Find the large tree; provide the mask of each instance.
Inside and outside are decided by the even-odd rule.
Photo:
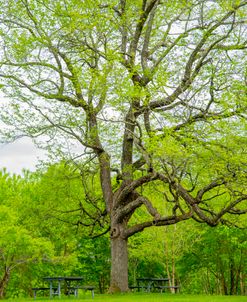
[[[1,89],[11,101],[12,108],[2,108],[3,121],[11,126],[5,134],[9,138],[27,135],[35,139],[43,134],[40,144],[49,146],[55,155],[55,146],[59,146],[61,152],[66,150],[83,175],[86,166],[98,164],[104,208],[98,206],[96,200],[88,194],[96,220],[99,226],[106,215],[110,218],[111,246],[112,250],[111,291],[128,291],[127,242],[129,237],[149,227],[171,225],[187,219],[193,219],[214,226],[219,223],[237,223],[237,215],[246,213],[246,112],[247,106],[246,75],[246,63],[247,33],[246,22],[247,0],[187,0],[182,1],[152,0],[69,0],[9,0],[1,2],[0,27],[0,67]],[[93,215],[84,208],[84,203],[80,202],[81,212],[93,219]],[[158,194],[163,198],[163,207],[157,207]],[[118,183],[112,182],[113,173],[117,173]],[[135,217],[137,211],[144,213]]]

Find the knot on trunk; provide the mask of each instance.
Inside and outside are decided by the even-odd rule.
[[[120,235],[120,231],[119,227],[113,227],[111,230],[110,234],[111,238],[116,238]]]

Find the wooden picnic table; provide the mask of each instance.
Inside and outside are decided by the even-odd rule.
[[[48,282],[49,284],[50,294],[50,298],[55,295],[58,295],[58,297],[61,297],[61,293],[62,283],[64,283],[64,293],[67,295],[71,294],[72,292],[77,298],[78,294],[78,289],[81,285],[82,282],[84,278],[82,277],[75,277],[60,276],[56,277],[44,277],[43,280]]]
[[[44,277],[43,279],[44,281],[49,283],[49,287],[38,287],[32,288],[34,294],[34,298],[36,298],[37,292],[40,291],[42,292],[49,291],[50,298],[51,298],[56,295],[60,298],[61,296],[62,290],[62,288],[65,295],[69,295],[72,294],[76,297],[78,297],[78,291],[79,289],[83,289],[85,291],[90,290],[92,295],[92,298],[94,298],[94,291],[95,287],[90,285],[82,286],[82,282],[84,279],[83,277],[59,276],[54,276],[50,277]]]
[[[139,292],[140,290],[150,292],[160,291],[161,293],[167,289],[174,289],[175,293],[176,292],[179,290],[180,286],[178,285],[169,285],[169,278],[161,278],[147,277],[144,277],[140,278],[136,278],[137,284],[136,286],[129,286],[129,288],[135,290],[136,288]]]
[[[147,292],[154,291],[155,288],[163,286],[169,282],[169,278],[163,278],[145,277],[141,277],[143,278],[138,278],[136,279],[137,283],[138,291],[140,291],[140,289],[145,290],[149,291]]]

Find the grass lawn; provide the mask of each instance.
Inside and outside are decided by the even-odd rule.
[[[36,300],[32,299],[10,299],[4,301],[6,302],[25,302],[29,301],[30,302],[34,301],[39,302],[52,302],[50,301],[59,302],[118,302],[247,302],[247,296],[213,296],[193,295],[171,294],[163,294],[157,293],[153,294],[137,293],[129,293],[131,294],[108,295],[96,295],[93,300],[90,295],[82,295],[78,298],[68,298],[62,299],[55,298],[51,300],[44,298],[37,298]]]

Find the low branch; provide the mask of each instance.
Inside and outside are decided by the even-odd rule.
[[[143,231],[144,229],[155,225],[156,226],[165,226],[175,224],[177,223],[191,218],[193,213],[192,211],[191,211],[184,214],[178,216],[174,215],[171,216],[161,217],[159,219],[145,222],[138,224],[135,225],[129,228],[124,232],[124,236],[125,238],[129,238],[130,237],[136,233]]]

